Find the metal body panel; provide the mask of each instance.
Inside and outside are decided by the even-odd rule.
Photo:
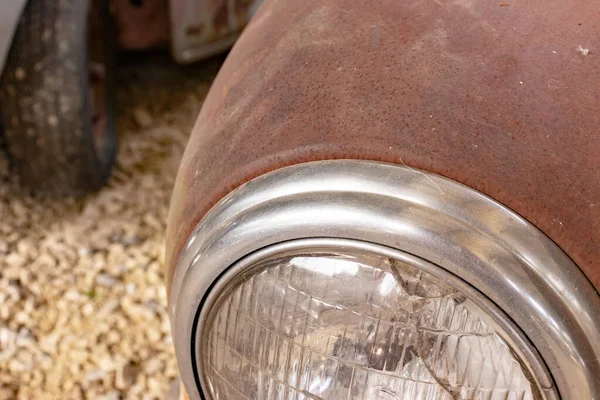
[[[185,63],[208,57],[223,51],[231,47],[244,28],[263,0],[170,0],[171,36],[171,47],[174,58],[179,62]]]
[[[600,99],[600,2],[545,0],[500,4],[496,2],[396,0],[371,1],[361,0],[266,1],[234,47],[214,83],[193,130],[175,185],[168,230],[167,257],[171,271],[182,247],[198,221],[224,195],[250,179],[271,170],[305,161],[329,159],[362,159],[386,161],[435,172],[479,190],[519,213],[553,239],[579,266],[596,287],[600,287],[600,115],[597,111]]]
[[[0,6],[0,74],[2,73],[8,52],[11,46],[13,36],[20,19],[21,14],[28,0],[11,0],[3,2]]]

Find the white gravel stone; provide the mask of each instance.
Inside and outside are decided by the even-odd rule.
[[[150,114],[146,108],[142,107],[136,107],[133,111],[133,116],[135,120],[139,127],[144,128],[149,128],[153,123],[153,119],[151,114]]]
[[[121,399],[121,395],[119,391],[114,390],[98,397],[96,398],[99,400],[119,400]]]
[[[102,273],[96,277],[96,283],[97,283],[102,286],[109,288],[114,286],[118,281],[118,280],[108,274]]]

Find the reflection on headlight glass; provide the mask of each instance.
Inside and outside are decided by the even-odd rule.
[[[496,327],[482,310],[444,282],[411,266],[387,258],[374,256],[302,255],[263,262],[254,269],[254,275],[235,278],[216,302],[209,315],[205,332],[202,365],[207,394],[214,399],[464,399],[533,399],[532,383],[527,378],[517,357],[491,327]]]

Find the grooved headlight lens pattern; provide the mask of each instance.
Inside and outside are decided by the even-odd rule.
[[[445,283],[431,275],[406,264],[378,256],[311,255],[307,254],[266,261],[231,281],[217,300],[208,317],[203,341],[202,368],[207,393],[214,399],[446,399],[450,400],[463,399],[533,399],[533,384],[526,376],[517,357],[492,327],[497,326],[479,307]]]

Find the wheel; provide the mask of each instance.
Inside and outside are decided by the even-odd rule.
[[[92,2],[69,0],[56,1],[30,0],[24,10],[0,82],[0,119],[11,164],[19,174],[23,184],[37,193],[53,195],[80,194],[98,189],[107,181],[115,159],[116,145],[113,111],[113,86],[112,39],[103,34],[109,31],[108,2]]]

